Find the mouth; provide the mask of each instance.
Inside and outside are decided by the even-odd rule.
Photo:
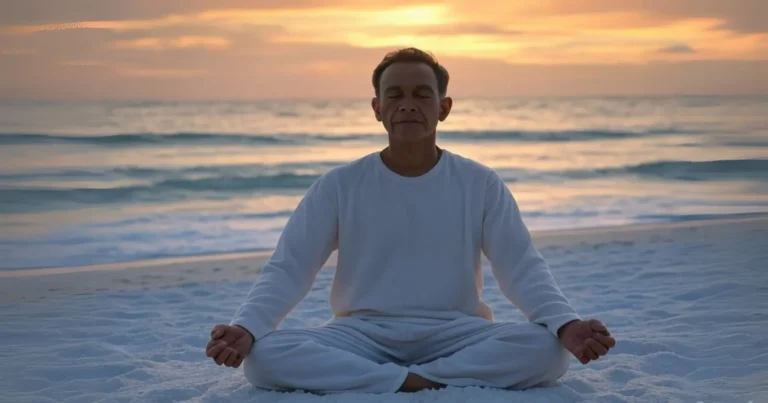
[[[406,121],[402,121],[394,122],[394,124],[423,124],[423,122],[415,120],[404,120]]]

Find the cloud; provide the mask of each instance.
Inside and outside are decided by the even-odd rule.
[[[768,74],[768,61],[691,61],[638,64],[606,64],[552,65],[508,64],[500,62],[450,58],[444,61],[452,77],[448,91],[449,95],[456,97],[458,103],[462,97],[553,96],[654,96],[659,95],[768,94],[768,81],[760,79]]]
[[[397,0],[369,3],[335,0],[329,3],[297,0],[256,2],[184,0],[122,2],[73,0],[67,2],[30,0],[23,2],[3,3],[30,18],[15,20],[16,26],[0,28],[0,91],[4,96],[19,97],[222,99],[256,99],[292,97],[343,97],[370,96],[370,73],[386,52],[402,47],[415,46],[434,53],[452,72],[452,91],[459,95],[572,95],[602,93],[621,94],[723,92],[768,92],[760,79],[768,60],[768,35],[724,29],[741,15],[704,0],[689,13],[657,0],[603,0],[527,2],[460,0],[449,3],[407,3]],[[36,18],[27,4],[38,5],[40,18]],[[687,71],[701,83],[682,76]],[[7,21],[7,14],[0,13],[0,20]],[[687,1],[665,0],[678,5]],[[80,15],[75,21],[64,17]],[[727,72],[739,71],[738,78]]]
[[[413,1],[399,0],[382,0],[372,3],[347,0],[161,0],[65,0],[0,0],[0,24],[13,25],[31,25],[62,22],[74,22],[108,20],[114,21],[155,19],[175,15],[182,15],[214,10],[239,10],[302,9],[327,7],[350,6],[356,9],[381,8],[413,4]]]
[[[718,0],[583,0],[579,1],[565,0],[553,0],[545,2],[539,2],[530,10],[532,14],[544,15],[559,14],[571,14],[609,12],[628,12],[638,14],[643,14],[659,21],[665,21],[681,19],[710,18],[721,20],[720,27],[746,33],[768,32],[768,3],[764,0],[732,0],[728,1]]]
[[[470,2],[462,0],[456,4],[415,4],[400,7],[358,8],[348,6],[308,8],[214,9],[162,16],[151,19],[85,21],[66,25],[73,31],[100,30],[123,36],[113,45],[123,49],[150,49],[159,50],[196,47],[212,50],[230,48],[234,51],[241,51],[229,38],[232,34],[260,30],[266,33],[265,41],[277,44],[299,43],[321,45],[342,44],[363,48],[418,46],[444,55],[503,60],[514,63],[646,63],[651,53],[658,56],[673,53],[657,51],[672,41],[685,43],[698,51],[686,55],[702,59],[768,59],[768,35],[735,34],[719,29],[725,21],[715,18],[682,19],[649,17],[646,12],[631,12],[637,5],[634,0],[612,2],[590,0],[577,4],[570,2],[526,3],[550,5],[551,10],[541,6],[525,8],[519,3],[503,3],[501,10],[487,7],[468,10],[463,7]],[[17,26],[5,29],[24,35],[37,35],[55,24]],[[205,30],[218,32],[208,34],[198,32]],[[517,13],[509,13],[516,7]]]
[[[655,0],[641,2],[640,5],[655,13],[673,18],[712,17],[721,19],[725,22],[720,27],[744,33],[768,32],[768,2],[761,0],[732,0],[728,1],[716,0],[702,0],[674,1]]]
[[[119,49],[127,49],[155,50],[178,49],[198,48],[207,49],[215,49],[220,50],[229,48],[231,44],[230,40],[222,37],[208,36],[199,36],[190,35],[169,38],[147,37],[130,40],[121,40],[114,42],[114,46]]]
[[[249,100],[286,98],[353,98],[362,99],[372,96],[371,75],[374,67],[392,47],[364,49],[343,45],[284,44],[279,45],[267,43],[251,49],[249,54],[224,52],[216,57],[208,57],[208,50],[192,49],[171,57],[165,52],[120,51],[113,54],[107,66],[53,66],[49,64],[16,62],[4,66],[11,74],[0,77],[0,91],[6,97],[29,98],[100,99]],[[510,64],[497,60],[482,60],[436,54],[450,72],[452,79],[448,91],[458,102],[467,97],[504,96],[655,95],[702,94],[768,94],[768,83],[760,78],[768,74],[768,61],[692,61],[638,64],[567,64],[551,65],[522,63]]]
[[[506,36],[518,36],[526,33],[521,30],[514,30],[490,24],[476,23],[460,23],[456,24],[435,26],[417,29],[414,33],[421,35],[439,35],[444,36],[467,35],[483,35]]]
[[[658,53],[671,54],[686,54],[697,53],[694,49],[688,45],[684,44],[678,44],[662,48],[657,50]]]
[[[102,21],[143,20],[215,10],[263,10],[286,9],[351,8],[359,10],[419,5],[413,1],[399,0],[382,0],[375,2],[364,2],[349,0],[136,0],[129,1],[118,0],[0,0],[0,24],[24,25],[92,21]],[[512,17],[534,17],[543,15],[627,12],[635,15],[635,22],[642,22],[641,15],[658,20],[701,18],[710,18],[722,20],[721,28],[747,33],[768,32],[768,3],[764,0],[635,0],[557,0],[522,2],[512,2],[504,0],[453,0],[450,5],[468,15],[496,16],[495,22],[501,22]],[[432,0],[425,0],[419,4],[427,5],[442,4]]]

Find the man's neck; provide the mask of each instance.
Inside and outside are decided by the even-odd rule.
[[[442,151],[436,146],[434,137],[422,142],[410,142],[406,143],[390,142],[389,146],[381,152],[381,157],[384,164],[392,171],[402,176],[411,177],[417,177],[425,174],[431,170],[439,161]]]

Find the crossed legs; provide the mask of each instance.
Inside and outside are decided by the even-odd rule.
[[[388,393],[406,389],[404,383],[427,385],[433,383],[454,386],[477,386],[516,389],[523,389],[541,385],[557,380],[567,371],[571,356],[545,327],[530,323],[501,323],[473,317],[467,317],[415,330],[413,323],[405,323],[401,326],[391,319],[384,325],[355,318],[338,318],[323,326],[315,328],[277,330],[257,342],[243,364],[246,377],[254,386],[275,390],[305,390],[320,393],[331,393],[351,391],[373,393]],[[400,334],[409,334],[412,340],[400,338]]]

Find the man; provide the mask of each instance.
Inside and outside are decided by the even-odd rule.
[[[246,378],[257,387],[278,390],[303,390],[321,393],[352,391],[378,393],[421,390],[448,386],[477,386],[520,389],[546,384],[560,378],[569,368],[570,353],[584,364],[603,356],[616,344],[606,327],[597,320],[582,320],[563,295],[534,245],[512,194],[494,170],[436,146],[436,126],[449,116],[453,100],[446,96],[449,74],[431,55],[410,47],[387,55],[373,73],[373,112],[388,132],[389,145],[383,150],[324,173],[310,188],[287,223],[272,257],[229,325],[215,325],[205,354],[218,364],[238,368],[243,362]],[[275,330],[287,315],[308,293],[319,270],[337,248],[338,262],[329,300],[334,318],[317,328]],[[503,294],[527,316],[528,323],[494,322],[491,308],[482,301],[481,252],[487,257]]]

